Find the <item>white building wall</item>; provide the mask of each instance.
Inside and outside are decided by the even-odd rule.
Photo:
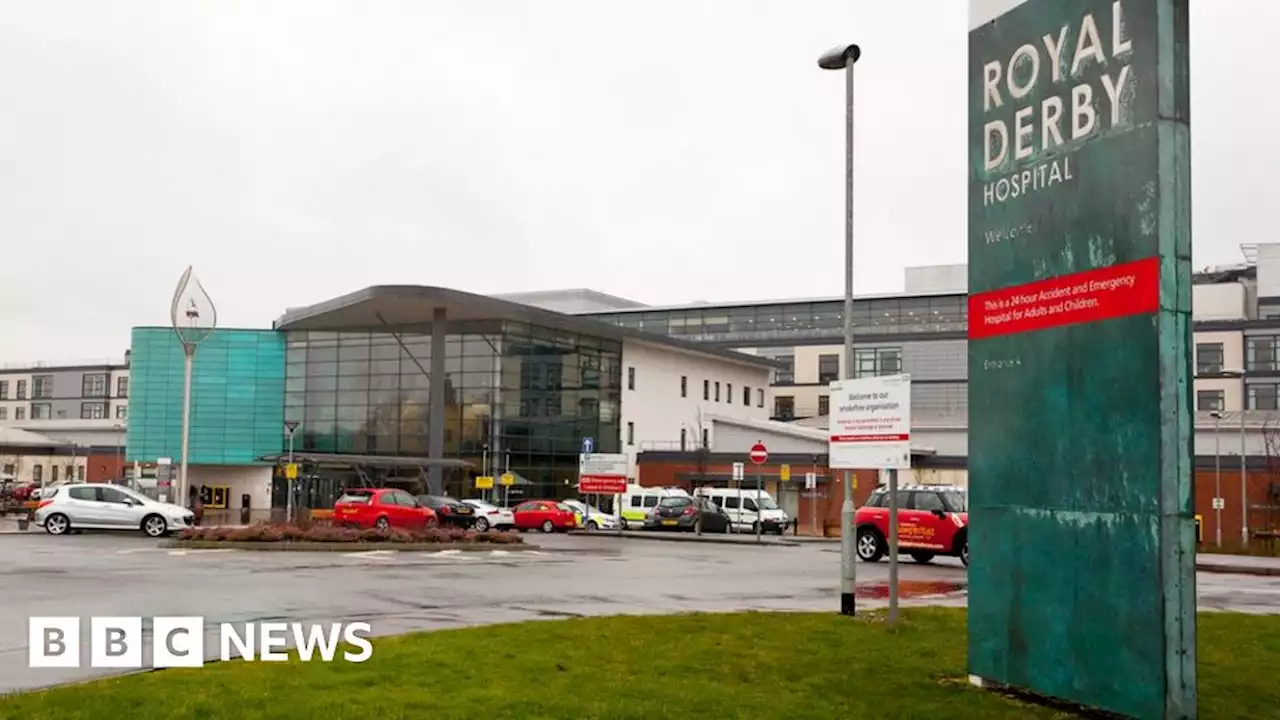
[[[764,399],[768,391],[769,368],[750,365],[628,340],[623,343],[623,384],[621,417],[622,449],[629,457],[631,472],[634,477],[636,455],[641,449],[676,450],[680,449],[681,429],[685,430],[686,446],[690,449],[698,448],[702,429],[707,428],[709,442],[712,430],[711,415],[767,421],[770,409]],[[687,393],[682,398],[681,379],[686,378]],[[744,404],[744,392],[749,389],[750,402]],[[708,399],[704,399],[704,380],[708,385]],[[633,371],[635,379],[634,389],[628,383]],[[717,383],[719,387],[719,401],[716,395]]]
[[[190,486],[225,486],[229,487],[228,508],[238,510],[241,505],[241,494],[250,494],[251,508],[256,511],[269,510],[271,506],[272,466],[231,466],[193,465],[188,467],[188,475]]]
[[[41,482],[47,485],[53,482],[53,467],[58,467],[57,481],[61,483],[67,481],[67,470],[73,467],[71,471],[78,479],[87,476],[87,456],[24,454],[14,448],[0,454],[0,474],[11,471],[16,483],[27,483],[36,482],[35,468],[38,464],[41,468]]]
[[[1193,320],[1200,321],[1244,320],[1252,315],[1249,294],[1245,285],[1237,282],[1210,284],[1198,284],[1193,286]]]
[[[1223,370],[1228,371],[1243,371],[1245,361],[1244,338],[1242,330],[1213,332],[1198,332],[1194,334],[1194,345],[1222,343],[1223,348]],[[1194,385],[1197,395],[1193,401],[1198,404],[1198,392],[1219,390],[1223,391],[1224,411],[1236,412],[1243,409],[1245,399],[1242,378],[1217,378],[1207,377],[1195,379]],[[1193,347],[1193,364],[1196,356]]]

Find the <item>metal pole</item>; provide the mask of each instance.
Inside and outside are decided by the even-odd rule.
[[[755,474],[755,542],[762,542],[764,530],[764,511],[760,505],[760,471],[756,469]]]
[[[116,468],[123,485],[124,475],[124,471],[121,458],[121,447],[123,443],[123,431],[120,431],[117,436],[116,455]]]
[[[287,496],[286,505],[286,522],[292,522],[294,514],[294,480],[288,476],[293,471],[294,457],[294,430],[288,432],[288,467],[286,471],[286,492]]]
[[[1221,464],[1220,441],[1220,424],[1221,414],[1217,413],[1215,417],[1215,495],[1214,499],[1215,527],[1215,543],[1218,548],[1222,548],[1221,505]]]
[[[179,482],[174,504],[185,506],[188,486],[188,458],[190,419],[191,391],[193,360],[196,347],[194,343],[184,342],[184,349],[185,358],[181,447]]]
[[[854,375],[853,322],[853,155],[854,121],[853,105],[854,99],[854,69],[855,57],[846,54],[845,64],[846,86],[846,147],[845,198],[846,202],[845,225],[845,286],[844,309],[844,379],[851,379]],[[845,470],[843,480],[843,500],[841,510],[841,614],[855,615],[856,559],[855,555],[854,518],[855,508],[851,470]]]
[[[1242,409],[1240,416],[1240,462],[1241,484],[1241,543],[1242,550],[1248,547],[1249,541],[1247,485],[1247,457],[1246,438],[1245,413]]]
[[[488,447],[486,444],[482,451],[482,476],[489,477],[488,454]],[[496,492],[496,483],[494,487],[488,488],[496,504],[497,499]],[[482,493],[482,498],[484,494]]]
[[[898,614],[898,523],[898,471],[894,469],[888,469],[888,477],[890,501],[889,512],[889,611],[888,618],[890,623],[896,622]]]
[[[510,473],[510,454],[509,450],[505,452],[504,463],[504,475]],[[509,486],[504,484],[503,486],[503,506],[505,507],[509,506]]]

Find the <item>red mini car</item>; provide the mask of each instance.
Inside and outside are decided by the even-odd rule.
[[[568,504],[545,500],[530,500],[517,505],[513,511],[515,527],[521,531],[538,529],[546,533],[576,529],[578,525],[578,517],[576,511]]]
[[[438,521],[435,512],[422,504],[406,491],[397,489],[361,489],[347,489],[334,505],[334,524],[340,526],[383,529],[392,528],[420,529],[435,526]]]
[[[964,490],[948,486],[909,486],[898,489],[898,546],[917,562],[926,563],[939,555],[958,557],[966,567],[969,562],[969,548],[967,534],[967,497]],[[888,553],[889,519],[889,497],[887,489],[882,486],[872,493],[863,507],[858,508],[855,515],[857,557],[866,562],[877,562]]]

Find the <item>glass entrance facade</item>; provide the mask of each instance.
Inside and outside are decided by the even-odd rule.
[[[592,437],[597,452],[620,452],[621,343],[521,323],[496,321],[485,323],[451,323],[446,343],[444,436],[446,457],[468,460],[481,469],[487,453],[493,475],[507,466],[531,484],[518,486],[524,497],[553,497],[570,495],[582,438]],[[295,438],[295,449],[318,452],[426,457],[429,453],[431,340],[429,328],[397,328],[372,332],[287,332],[284,418],[300,422]],[[446,488],[453,493],[472,496],[471,473],[446,474]]]

